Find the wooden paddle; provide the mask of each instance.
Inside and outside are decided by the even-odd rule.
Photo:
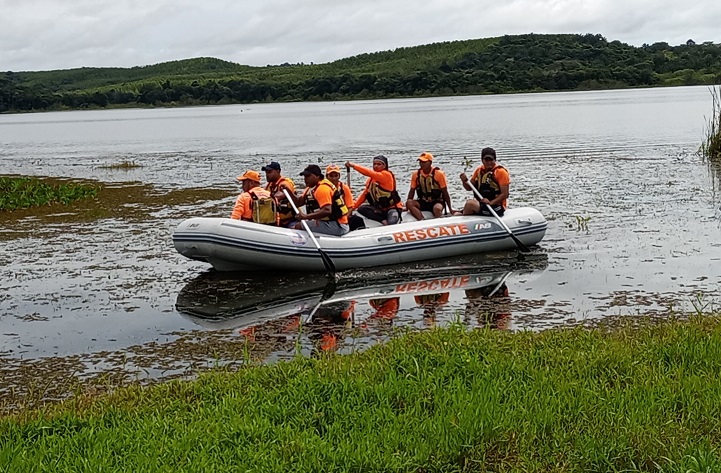
[[[521,252],[530,252],[529,248],[519,240],[505,223],[498,215],[489,204],[484,204],[492,215],[505,230],[513,240],[516,244],[518,248]],[[479,191],[470,183],[469,186],[475,195],[480,201],[482,197]]]
[[[319,253],[329,276],[334,280],[335,278],[336,269],[334,263],[321,247],[320,244],[313,234],[305,220],[300,220],[300,221]],[[293,209],[296,213],[300,213],[294,201],[289,194],[287,190],[284,187],[283,192]]]

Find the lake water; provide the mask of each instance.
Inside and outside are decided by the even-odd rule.
[[[144,219],[109,218],[93,222],[41,225],[31,217],[7,224],[2,232],[24,231],[19,237],[0,239],[0,366],[8,389],[33,382],[33,374],[68,371],[78,378],[108,371],[150,379],[190,373],[214,364],[237,361],[237,352],[223,351],[238,345],[267,361],[312,352],[333,336],[338,350],[346,353],[387,339],[397,327],[423,328],[459,320],[473,327],[487,324],[508,329],[538,329],[614,316],[655,315],[719,308],[721,295],[721,213],[717,188],[719,176],[697,154],[711,110],[711,95],[707,87],[678,88],[322,103],[262,104],[170,109],[87,111],[0,116],[0,174],[89,178],[111,183],[141,181],[162,191],[197,188],[228,190],[227,198],[194,207],[169,204]],[[479,149],[492,145],[512,176],[510,206],[535,206],[549,219],[549,233],[528,259],[519,262],[514,252],[343,275],[334,295],[329,295],[322,276],[216,275],[203,264],[184,259],[174,251],[170,236],[175,225],[191,215],[225,216],[229,214],[237,191],[234,176],[272,161],[281,162],[284,174],[295,177],[308,163],[328,164],[352,161],[369,165],[373,155],[386,154],[404,197],[418,153],[429,150],[450,177],[449,186],[456,208],[468,197],[456,176],[466,168],[466,157],[479,166]],[[297,326],[318,304],[318,329],[301,332]],[[353,317],[339,324],[335,316],[355,300]],[[142,166],[124,171],[106,167],[130,160]],[[377,301],[398,298],[389,316]],[[427,301],[431,288],[448,295],[441,301]],[[356,173],[351,177],[357,194],[364,179]]]

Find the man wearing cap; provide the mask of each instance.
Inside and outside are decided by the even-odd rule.
[[[465,173],[459,174],[465,190],[471,191],[471,184],[478,190],[482,198],[469,200],[464,204],[463,215],[492,215],[485,205],[491,206],[498,216],[502,216],[507,206],[507,200],[509,196],[510,178],[509,172],[502,166],[496,163],[496,153],[493,148],[487,147],[481,151],[482,163],[474,172],[470,180]]]
[[[292,209],[280,186],[281,184],[285,184],[287,189],[291,194],[295,194],[295,184],[291,179],[281,176],[281,165],[277,162],[271,162],[260,169],[265,172],[267,182],[265,189],[270,192],[277,204],[278,221],[277,223],[279,226],[286,227],[294,226],[296,222]]]
[[[341,191],[345,205],[349,209],[348,218],[349,230],[352,231],[365,228],[365,224],[364,219],[357,215],[353,215],[352,209],[354,205],[354,201],[351,188],[340,181],[341,171],[339,166],[332,164],[326,167],[326,178]]]
[[[395,175],[388,169],[388,159],[381,154],[373,158],[373,170],[350,162],[345,163],[346,168],[355,170],[368,177],[366,181],[364,190],[354,204],[354,210],[369,219],[380,222],[384,225],[390,225],[399,223],[402,203],[397,191]]]
[[[261,178],[259,172],[252,170],[248,170],[242,175],[236,178],[241,183],[243,192],[238,196],[230,218],[247,221],[253,221],[253,200],[270,198],[270,193],[259,186]]]
[[[300,197],[290,194],[296,206],[306,205],[306,213],[300,212],[294,217],[298,220],[308,220],[308,226],[312,232],[337,236],[341,236],[348,233],[349,229],[347,216],[348,210],[341,193],[330,181],[324,178],[319,165],[309,165],[300,174],[305,180],[306,188]],[[299,221],[295,226],[296,229],[305,229]],[[281,187],[286,188],[284,182]]]
[[[445,206],[453,214],[451,199],[448,192],[445,174],[437,167],[432,167],[433,155],[427,152],[422,152],[418,159],[420,168],[412,173],[409,193],[407,199],[406,208],[416,220],[425,220],[422,211],[427,211],[431,212],[435,218],[440,217]],[[418,197],[416,200],[412,197],[417,193]]]

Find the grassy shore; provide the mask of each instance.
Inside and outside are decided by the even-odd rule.
[[[468,331],[459,326],[410,334],[362,353],[283,362],[272,366],[251,367],[234,373],[218,372],[204,375],[194,382],[173,382],[152,387],[128,387],[98,398],[82,397],[38,411],[21,412],[0,421],[0,471],[481,471],[638,471],[683,472],[721,471],[721,321],[715,316],[694,316],[690,320],[620,326],[612,330],[582,328],[516,333],[487,330]]]

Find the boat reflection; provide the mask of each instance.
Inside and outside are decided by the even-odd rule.
[[[185,318],[207,329],[230,330],[246,338],[251,344],[265,344],[264,359],[273,353],[276,358],[299,351],[311,352],[335,350],[350,351],[377,343],[388,338],[396,326],[418,329],[460,321],[469,327],[487,326],[511,330],[513,297],[509,284],[524,285],[546,269],[548,257],[541,255],[529,262],[494,265],[495,271],[486,266],[455,266],[440,268],[416,267],[374,274],[360,273],[348,275],[336,282],[329,282],[324,275],[288,274],[282,276],[238,274],[210,271],[189,282],[178,295],[175,308]]]

